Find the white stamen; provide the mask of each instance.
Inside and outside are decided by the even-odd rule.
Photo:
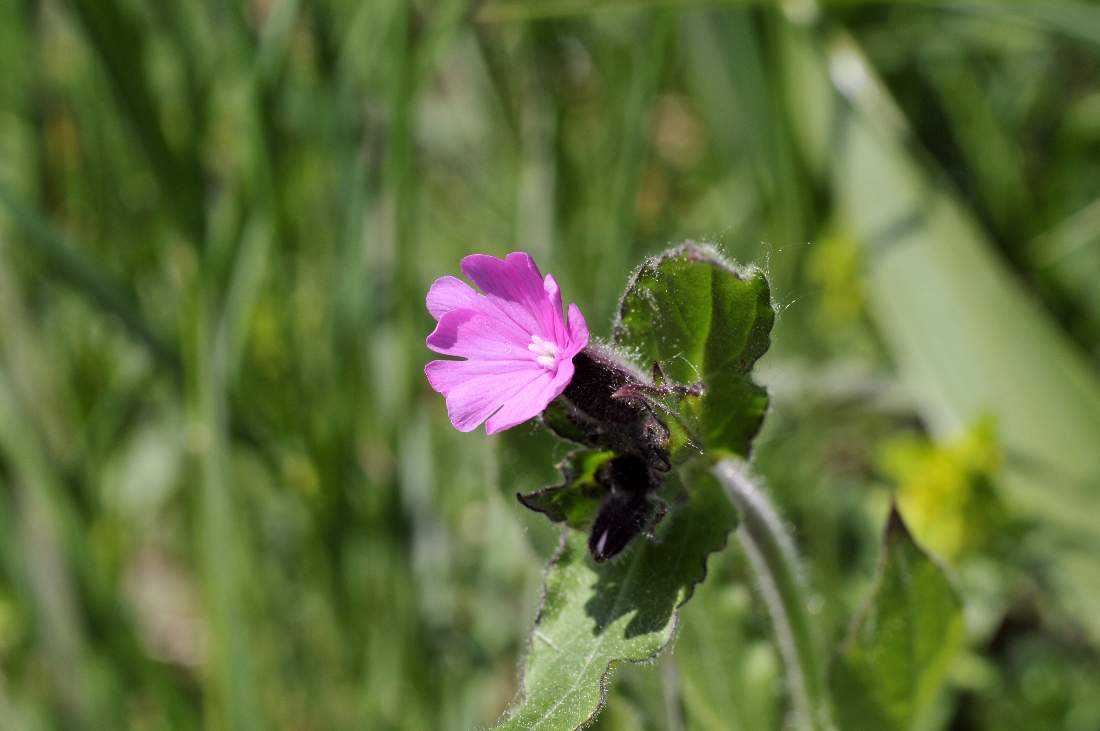
[[[558,346],[552,341],[544,339],[537,335],[531,335],[531,342],[528,346],[528,350],[535,355],[535,361],[541,366],[549,370],[556,367],[558,360]]]

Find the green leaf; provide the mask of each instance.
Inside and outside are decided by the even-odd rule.
[[[617,559],[596,565],[588,554],[585,534],[566,529],[560,550],[547,571],[544,599],[536,620],[524,669],[522,696],[500,724],[499,729],[552,729],[579,728],[592,720],[604,704],[608,680],[615,665],[622,661],[639,662],[653,658],[673,639],[679,607],[690,597],[694,586],[704,578],[706,557],[724,546],[736,522],[736,513],[714,479],[704,470],[680,470],[686,473],[691,498],[677,477],[671,477],[661,495],[676,506],[657,528],[655,540],[638,540]]]
[[[607,490],[597,482],[597,469],[615,455],[609,451],[577,450],[568,455],[558,468],[562,476],[561,484],[517,496],[521,503],[532,510],[543,513],[553,522],[563,522],[571,528],[585,530],[590,526]]]
[[[959,648],[963,634],[963,620],[960,601],[941,568],[915,544],[895,507],[891,511],[884,538],[884,554],[876,587],[848,645],[833,667],[830,680],[840,727],[852,731],[886,731],[911,728],[941,688],[949,665]]]
[[[766,391],[749,378],[752,366],[767,350],[774,317],[767,280],[760,270],[740,268],[722,259],[712,248],[688,243],[643,263],[633,277],[621,301],[615,332],[615,343],[631,355],[645,372],[655,364],[670,379],[685,386],[703,382],[704,396],[679,395],[667,408],[679,412],[681,424],[668,424],[673,430],[673,459],[690,447],[717,455],[721,450],[747,457],[752,439],[759,430],[768,404]],[[676,426],[688,430],[678,444]]]

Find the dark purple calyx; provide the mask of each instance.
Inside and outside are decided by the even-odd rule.
[[[661,391],[638,371],[605,350],[590,345],[573,358],[574,376],[566,389],[542,414],[543,423],[560,437],[595,449],[613,452],[615,456],[600,466],[594,479],[603,496],[590,528],[589,551],[595,561],[602,562],[618,554],[638,535],[651,532],[666,512],[666,505],[656,494],[671,469],[669,450],[670,431],[650,396]],[[520,497],[526,506],[537,509],[532,502]]]

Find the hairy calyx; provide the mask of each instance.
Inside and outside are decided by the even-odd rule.
[[[574,375],[570,383],[543,414],[543,423],[559,436],[595,449],[613,452],[614,456],[597,468],[594,478],[601,495],[600,505],[590,526],[589,550],[595,561],[604,561],[618,554],[639,534],[649,533],[666,513],[667,506],[657,495],[671,468],[669,448],[670,432],[653,398],[673,391],[650,383],[643,375],[610,352],[597,346],[588,346],[573,358]],[[538,499],[541,492],[519,497],[522,503],[534,510],[546,513]],[[534,341],[530,349],[535,352]]]

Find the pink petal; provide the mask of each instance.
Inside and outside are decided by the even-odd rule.
[[[531,388],[531,384],[539,379],[544,378],[546,371],[537,367],[502,375],[473,379],[457,385],[448,392],[446,399],[449,418],[456,429],[464,432],[471,431],[481,424],[503,405],[508,403],[513,399],[523,399],[518,395]]]
[[[480,288],[486,297],[520,328],[530,334],[552,339],[562,317],[560,303],[555,313],[550,294],[544,287],[543,278],[532,258],[524,252],[512,252],[503,260],[487,255],[477,254],[463,258],[461,265],[463,273]]]
[[[581,350],[587,345],[590,335],[586,322],[578,306],[571,303],[568,308],[568,322],[570,346],[566,352],[570,358]]]
[[[529,420],[544,411],[551,401],[563,392],[573,377],[574,367],[570,360],[564,360],[558,364],[556,375],[544,370],[543,375],[526,388],[512,397],[495,413],[486,422],[486,434],[494,434]]]
[[[560,288],[552,274],[547,274],[543,281],[543,290],[550,305],[550,311],[555,314],[551,315],[553,329],[547,336],[560,346],[565,345],[566,341],[565,323],[561,315],[562,311],[562,304]]]
[[[476,380],[483,387],[492,389],[495,381],[502,377],[508,378],[517,373],[531,372],[542,368],[528,359],[521,361],[497,360],[434,360],[425,365],[424,371],[431,388],[446,397],[451,391],[465,383]]]
[[[484,360],[523,360],[532,361],[531,354],[527,347],[530,342],[530,337],[508,319],[501,316],[491,316],[475,310],[460,309],[448,312],[441,317],[435,329],[426,340],[427,347],[436,352],[447,355],[461,356]]]
[[[458,309],[479,309],[483,303],[482,299],[472,287],[465,282],[453,276],[445,276],[436,280],[431,286],[426,298],[427,309],[436,321],[448,312]]]

